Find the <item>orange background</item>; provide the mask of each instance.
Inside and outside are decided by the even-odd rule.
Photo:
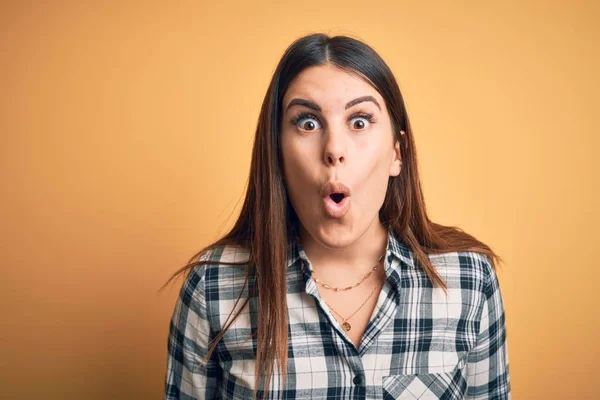
[[[97,399],[162,398],[168,323],[181,281],[159,294],[157,288],[196,251],[225,232],[237,216],[248,173],[251,148],[260,106],[270,78],[285,47],[300,35],[316,31],[360,37],[380,52],[398,78],[413,123],[428,210],[434,221],[460,226],[497,250],[507,260],[499,275],[506,304],[513,399],[597,399],[600,363],[598,294],[599,241],[598,150],[600,8],[597,2],[426,2],[383,1],[230,2],[220,5],[191,2],[13,2],[0,5],[0,136],[1,316],[0,398]]]

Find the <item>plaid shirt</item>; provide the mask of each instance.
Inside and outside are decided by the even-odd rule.
[[[276,370],[271,383],[270,398],[349,399],[510,399],[510,385],[503,302],[497,278],[488,257],[468,250],[428,256],[449,287],[447,296],[441,288],[433,288],[425,273],[419,268],[411,250],[390,231],[384,267],[387,278],[358,349],[350,341],[322,299],[311,276],[312,267],[299,241],[290,246],[287,267],[287,303],[289,319],[289,357],[286,380],[284,387]],[[218,265],[220,261],[248,261],[248,252],[240,247],[223,246],[206,253],[201,259],[215,261],[210,264],[197,266],[184,282],[174,308],[169,331],[165,399],[247,399],[253,397],[256,338],[249,339],[251,330],[256,328],[257,300],[254,296],[225,335],[206,366],[203,360],[211,341],[224,324],[243,285],[245,274],[244,266]]]

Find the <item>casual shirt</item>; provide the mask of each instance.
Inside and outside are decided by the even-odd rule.
[[[497,276],[488,257],[478,252],[462,251],[427,256],[448,286],[447,294],[439,287],[434,287],[407,245],[389,229],[384,264],[386,278],[370,320],[357,349],[319,294],[316,284],[311,278],[312,266],[298,239],[290,245],[287,260],[287,303],[289,332],[287,378],[284,384],[276,368],[271,382],[268,398],[349,399],[510,399],[510,388],[504,307]],[[165,399],[251,399],[254,395],[256,338],[250,334],[257,326],[257,298],[253,296],[233,325],[228,329],[207,363],[205,357],[214,337],[223,327],[245,282],[246,266],[219,265],[219,261],[248,261],[248,251],[241,247],[226,245],[211,250],[200,258],[212,263],[196,266],[185,279],[175,305],[169,329],[167,365],[165,380]]]

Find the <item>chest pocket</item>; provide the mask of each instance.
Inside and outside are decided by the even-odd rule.
[[[383,387],[383,400],[389,400],[393,399],[408,400],[418,399],[421,400],[452,400],[463,399],[466,393],[467,383],[465,375],[465,369],[466,363],[463,359],[456,368],[450,372],[433,373],[406,375],[392,375],[383,377],[382,385]]]

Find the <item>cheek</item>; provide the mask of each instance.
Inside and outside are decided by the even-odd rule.
[[[317,196],[307,195],[312,193],[316,193],[314,182],[318,181],[318,163],[314,162],[314,155],[304,147],[300,146],[297,142],[290,141],[286,142],[282,141],[282,160],[285,185],[289,199],[296,213],[303,218],[310,218],[315,207],[314,200]]]
[[[379,201],[379,198],[385,195],[389,178],[389,166],[388,155],[381,156],[380,153],[376,153],[364,158],[360,164],[354,171],[354,175],[356,179],[355,184],[361,188],[361,192],[365,194],[364,199],[368,201]]]
[[[356,173],[363,177],[369,178],[373,178],[378,175],[389,173],[388,153],[379,148],[367,153],[363,152],[359,162],[357,163],[355,170]]]
[[[311,167],[314,168],[315,165],[313,153],[305,146],[301,146],[298,142],[288,141],[282,141],[282,153],[284,172],[285,176],[291,181],[294,181],[290,178],[299,178],[310,175]]]

